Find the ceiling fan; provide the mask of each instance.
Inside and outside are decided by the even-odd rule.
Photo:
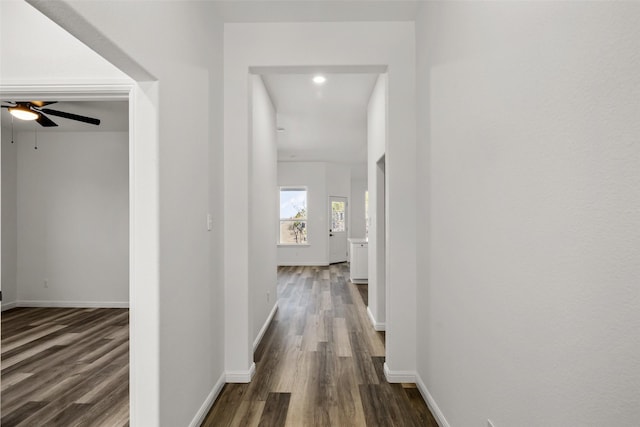
[[[34,120],[44,127],[57,127],[58,125],[48,117],[45,114],[82,122],[95,125],[100,125],[100,120],[98,119],[79,115],[51,109],[44,107],[56,103],[56,101],[45,102],[41,101],[19,101],[15,102],[7,101],[2,101],[10,105],[3,105],[0,107],[8,109],[12,116],[22,120]]]

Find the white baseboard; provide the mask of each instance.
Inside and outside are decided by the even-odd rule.
[[[427,404],[431,412],[434,416],[440,427],[450,427],[450,425],[439,408],[432,396],[429,392],[420,375],[416,372],[416,384],[423,398]]]
[[[97,301],[51,301],[29,300],[16,301],[16,307],[33,307],[56,308],[129,308],[129,302],[123,302],[107,301],[103,302]]]
[[[13,301],[14,302],[2,303],[1,310],[1,311],[5,311],[10,309],[18,307],[17,302]]]
[[[368,306],[367,308],[367,313],[370,320],[373,326],[376,331],[385,331],[386,329],[386,324],[381,322],[377,322],[374,317]]]
[[[279,263],[278,265],[279,267],[298,266],[327,266],[331,265],[328,262],[324,261],[322,262],[291,262]]]
[[[206,416],[220,393],[222,389],[225,384],[225,373],[223,372],[218,380],[198,411],[193,419],[189,425],[189,427],[200,427]]]
[[[384,373],[386,378],[389,383],[416,383],[416,371],[391,371],[386,362],[384,364]]]
[[[226,383],[249,383],[253,377],[255,373],[256,367],[255,363],[253,363],[248,371],[226,371]]]
[[[253,352],[255,352],[262,339],[272,320],[277,310],[278,306],[278,302],[277,299],[271,311],[253,343]]]

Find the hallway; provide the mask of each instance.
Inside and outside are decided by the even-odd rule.
[[[348,264],[338,264],[327,267],[280,267],[278,271],[279,308],[255,355],[256,375],[250,384],[227,384],[202,425],[213,426],[437,426],[415,385],[387,384],[383,374],[384,351],[384,335],[374,331],[369,322],[364,301],[367,292],[361,293],[357,286],[348,281]]]

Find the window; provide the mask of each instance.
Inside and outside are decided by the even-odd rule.
[[[279,244],[288,245],[307,244],[307,192],[306,188],[280,188],[280,211],[279,234]]]
[[[331,227],[330,231],[337,232],[346,232],[345,217],[345,202],[335,201],[331,201],[332,208]]]

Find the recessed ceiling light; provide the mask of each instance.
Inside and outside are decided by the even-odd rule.
[[[318,85],[324,84],[326,81],[326,77],[325,77],[321,75],[317,75],[313,77],[313,82]]]
[[[281,132],[279,133],[285,132],[286,129],[282,127],[278,127],[277,130],[277,132]]]

